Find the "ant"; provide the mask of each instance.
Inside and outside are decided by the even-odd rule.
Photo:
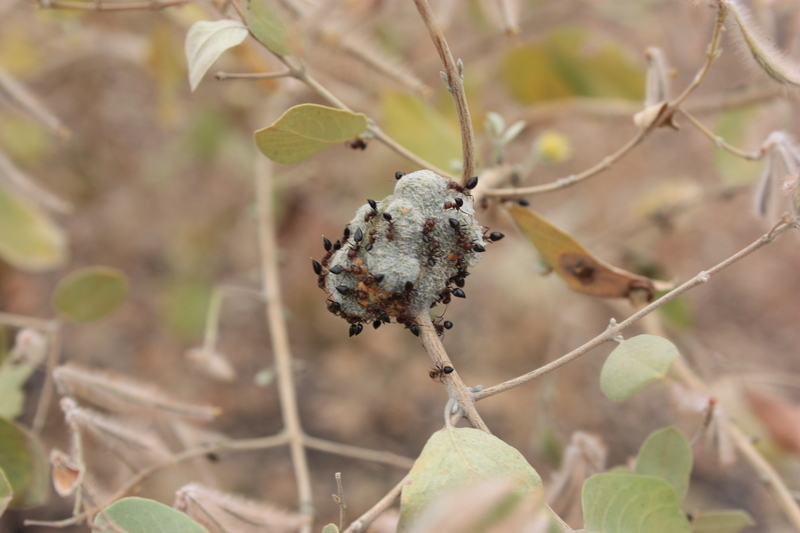
[[[349,337],[356,336],[360,334],[363,330],[363,324],[357,323],[359,324],[351,324],[350,328],[349,329]]]
[[[368,222],[378,214],[377,207],[377,203],[374,199],[369,199],[367,200],[372,210],[367,213],[364,217],[364,222]]]
[[[395,174],[395,179],[397,180],[399,180],[406,174],[400,171],[397,171]]]
[[[445,366],[443,367],[438,364],[433,369],[429,371],[429,376],[432,380],[442,382],[443,376],[452,373],[455,369],[450,366]]]
[[[469,196],[471,196],[468,191],[473,189],[477,186],[478,182],[478,177],[476,176],[469,179],[463,187],[456,182],[452,182],[448,183],[447,188]]]
[[[392,215],[388,213],[384,212],[382,217],[388,222],[388,227],[386,235],[387,240],[394,241],[394,224]]]
[[[454,209],[460,212],[460,210],[463,205],[463,199],[456,197],[452,202],[448,201],[444,203],[444,206],[443,206],[445,210],[450,209]]]
[[[367,144],[364,140],[360,138],[357,138],[347,143],[350,148],[354,150],[358,149],[363,151],[367,148]]]
[[[441,336],[444,334],[444,330],[449,330],[453,327],[453,323],[450,321],[445,321],[442,323],[434,323],[434,326],[436,330],[438,335]],[[438,319],[441,320],[441,317]]]

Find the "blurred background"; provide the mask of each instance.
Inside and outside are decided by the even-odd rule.
[[[51,294],[59,279],[78,268],[101,264],[121,269],[130,281],[126,303],[105,320],[83,325],[64,322],[61,360],[109,370],[159,385],[181,400],[219,406],[223,414],[204,428],[239,438],[275,434],[282,426],[263,302],[250,298],[227,298],[221,312],[218,350],[229,359],[238,376],[231,382],[218,381],[188,362],[185,353],[201,344],[210,295],[218,285],[261,287],[253,175],[257,153],[251,133],[274,122],[289,105],[324,102],[295,79],[215,81],[214,72],[265,72],[284,68],[252,39],[222,55],[195,92],[190,92],[183,46],[192,22],[221,17],[212,4],[200,2],[167,9],[101,13],[88,10],[41,9],[26,0],[4,0],[0,7],[0,70],[34,96],[64,127],[49,127],[13,105],[0,105],[0,152],[33,182],[74,206],[68,215],[38,208],[64,234],[65,253],[38,267],[0,260],[0,312],[51,319]],[[508,126],[522,119],[527,126],[501,153],[505,163],[533,162],[520,184],[545,183],[580,172],[609,156],[637,133],[631,116],[643,107],[647,46],[660,46],[672,67],[673,96],[683,90],[703,64],[715,13],[703,5],[663,0],[520,1],[517,35],[506,35],[496,2],[432,1],[455,57],[464,60],[466,89],[484,168],[495,163],[484,127],[488,112],[498,113]],[[359,205],[392,193],[395,171],[412,172],[415,166],[372,139],[365,150],[335,145],[302,164],[275,167],[280,273],[304,429],[316,437],[416,458],[430,434],[441,427],[445,387],[429,379],[430,362],[418,339],[396,324],[349,339],[347,323],[327,312],[309,260],[323,256],[321,236],[336,237]],[[754,214],[754,190],[763,166],[724,154],[680,116],[680,131],[662,128],[606,172],[562,191],[530,198],[532,208],[572,234],[606,262],[653,278],[682,282],[733,254],[769,229],[790,204],[776,192],[765,219]],[[800,490],[800,433],[780,447],[770,435],[769,424],[799,427],[800,243],[792,232],[658,312],[666,333],[786,477],[789,487]],[[452,102],[439,77],[440,61],[411,2],[340,0],[322,16],[295,25],[295,45],[310,73],[354,110],[364,112],[404,146],[446,170],[461,158],[458,127]],[[443,341],[462,378],[470,385],[492,385],[531,370],[575,348],[633,311],[628,302],[597,299],[569,291],[557,275],[543,276],[536,251],[496,204],[478,212],[479,222],[508,236],[490,248],[466,283],[467,299],[451,302],[444,315],[455,324]],[[599,392],[599,369],[613,346],[604,346],[542,379],[479,403],[491,431],[524,454],[547,484],[575,430],[599,435],[608,450],[607,466],[625,463],[651,431],[676,422],[691,437],[699,422],[670,407],[671,382],[653,384],[629,401],[614,404]],[[755,151],[774,129],[798,133],[798,103],[757,76],[725,38],[722,55],[687,105],[705,125],[739,148]],[[297,493],[286,447],[267,451],[237,453],[160,472],[143,484],[141,495],[171,504],[175,489],[192,480],[292,509]],[[692,485],[684,510],[744,507],[759,523],[758,531],[789,531],[767,490],[744,464],[724,464],[712,445],[697,445]],[[342,472],[350,517],[357,517],[404,476],[402,469],[309,450],[318,523],[338,522],[334,472]],[[800,11],[794,1],[753,1],[756,22],[792,57],[800,58]],[[45,508],[8,512],[0,521],[2,531],[20,531],[23,518],[68,518],[73,503],[53,495]],[[131,475],[108,450],[98,445],[90,451],[109,490]],[[748,401],[745,385],[765,390],[791,414],[771,422]],[[69,448],[62,414],[54,401],[42,434],[46,447]],[[24,424],[31,421],[44,376],[38,371],[28,383]],[[388,73],[367,66],[359,54],[372,54]],[[280,90],[283,108],[270,105],[270,97]]]

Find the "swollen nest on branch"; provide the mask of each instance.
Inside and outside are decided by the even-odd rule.
[[[469,267],[478,262],[487,242],[499,240],[504,236],[497,232],[486,235],[484,229],[475,221],[472,197],[468,192],[477,185],[478,177],[473,178],[463,187],[428,170],[423,170],[404,175],[398,172],[395,176],[398,180],[393,194],[380,201],[371,200],[356,211],[356,215],[345,228],[343,237],[334,243],[323,237],[326,254],[320,262],[311,261],[320,287],[328,293],[328,310],[350,322],[350,336],[361,333],[364,323],[372,323],[375,328],[394,319],[418,335],[419,329],[413,318],[438,303],[448,304],[453,296],[465,299],[464,287]],[[450,322],[435,325],[439,334],[453,326]]]

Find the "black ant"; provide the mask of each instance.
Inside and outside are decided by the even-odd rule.
[[[387,240],[394,240],[394,224],[392,215],[388,213],[384,212],[382,217],[388,222],[388,227],[386,235]]]
[[[364,150],[367,148],[367,144],[364,140],[360,138],[356,138],[355,140],[349,141],[348,146],[352,149]]]
[[[437,364],[434,369],[429,371],[429,377],[433,380],[437,380],[441,382],[444,375],[451,374],[455,369],[450,366],[445,366],[443,367]]]
[[[468,191],[473,189],[477,186],[478,182],[478,177],[476,176],[469,179],[463,187],[456,182],[450,182],[447,187],[448,189],[455,190],[460,193],[471,196]]]
[[[397,171],[395,174],[395,179],[397,180],[399,180],[406,174],[400,171]]]
[[[351,324],[351,325],[349,329],[349,335],[350,337],[359,335],[363,330],[363,324],[357,323],[359,324]]]
[[[436,330],[438,335],[441,336],[444,334],[444,330],[449,330],[453,327],[453,323],[449,321],[445,321],[442,323],[434,323],[434,326]],[[441,317],[438,319],[441,320]]]
[[[505,236],[503,233],[499,232],[492,232],[487,236],[488,229],[486,229],[483,233],[483,238],[488,242],[496,242],[504,238]]]
[[[460,211],[460,210],[463,205],[463,199],[456,197],[452,202],[448,201],[444,203],[444,206],[443,206],[445,210],[450,209],[454,209],[458,211]]]
[[[367,213],[364,217],[364,222],[368,222],[378,214],[377,207],[377,203],[375,200],[369,199],[367,200],[372,210]]]

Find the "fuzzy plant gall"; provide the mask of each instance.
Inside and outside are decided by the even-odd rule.
[[[370,200],[358,210],[346,227],[339,247],[329,245],[330,240],[323,238],[326,253],[321,262],[312,262],[320,287],[328,293],[328,309],[351,324],[350,335],[358,335],[362,330],[361,323],[372,324],[376,328],[393,320],[413,329],[415,316],[428,311],[436,303],[450,303],[451,296],[465,297],[463,286],[470,266],[478,262],[486,244],[499,238],[484,239],[484,229],[475,221],[473,203],[468,191],[478,183],[475,177],[464,188],[427,169],[404,175],[398,172],[394,193],[380,201]]]

